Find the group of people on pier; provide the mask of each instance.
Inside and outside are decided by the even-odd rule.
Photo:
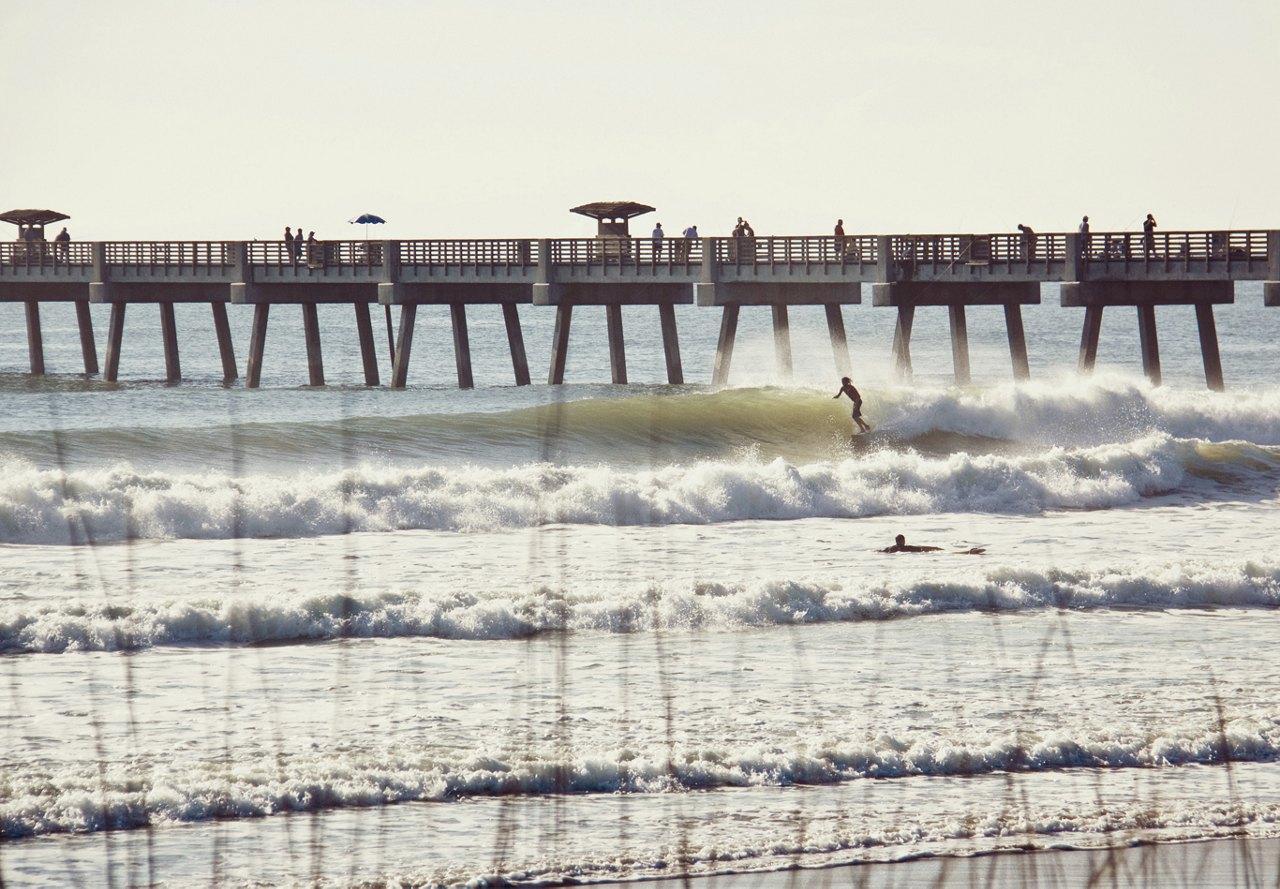
[[[318,242],[313,231],[304,239],[302,227],[298,227],[296,236],[290,227],[286,226],[283,237],[286,257],[295,263],[303,261],[304,255],[304,246],[306,250],[306,254],[309,258]]]

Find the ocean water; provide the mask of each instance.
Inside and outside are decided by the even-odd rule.
[[[1217,311],[1227,392],[1206,391],[1191,308],[1159,310],[1164,386],[1141,377],[1133,312],[1108,310],[1095,374],[1074,373],[1082,312],[1058,307],[1055,288],[1025,314],[1033,379],[1014,385],[999,310],[970,311],[973,384],[952,386],[945,311],[918,311],[910,381],[889,373],[893,313],[866,305],[845,309],[855,374],[875,434],[852,440],[820,310],[792,310],[795,375],[776,373],[766,310],[744,310],[730,387],[708,386],[719,313],[687,306],[677,310],[687,386],[665,385],[656,310],[626,309],[630,387],[610,386],[603,310],[577,310],[565,386],[544,386],[552,314],[525,306],[522,316],[535,386],[514,387],[499,312],[470,311],[477,388],[456,390],[446,313],[422,310],[407,390],[365,389],[349,309],[320,307],[328,387],[307,388],[300,319],[285,308],[273,313],[261,390],[223,386],[207,308],[177,307],[185,382],[167,386],[154,310],[130,309],[118,385],[81,378],[73,314],[44,306],[48,379],[29,378],[20,307],[0,312],[0,786],[0,877],[6,885],[498,885],[762,871],[1032,848],[1102,847],[1220,837],[1280,837],[1280,352],[1280,310],[1264,308],[1258,285],[1238,285],[1236,304]],[[938,553],[882,554],[898,532]],[[243,362],[250,313],[232,310],[233,334]]]

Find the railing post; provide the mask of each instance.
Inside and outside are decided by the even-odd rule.
[[[699,279],[699,283],[714,283],[718,280],[720,267],[720,259],[716,250],[716,239],[712,237],[704,237],[700,239],[702,252]]]
[[[234,270],[234,283],[249,284],[253,281],[251,262],[248,242],[239,241],[227,243],[232,253],[232,266]]]
[[[1267,280],[1263,283],[1264,293],[1264,304],[1268,306],[1280,306],[1280,230],[1267,231]]]
[[[109,272],[106,255],[106,246],[105,242],[94,242],[91,246],[92,254],[93,282],[105,284],[109,279]]]
[[[380,243],[382,256],[381,275],[378,283],[395,283],[399,281],[401,264],[400,255],[400,243],[396,241],[385,240]]]
[[[1064,271],[1063,280],[1068,281],[1081,281],[1085,279],[1088,260],[1085,254],[1085,236],[1078,233],[1068,233],[1065,237]]]
[[[876,258],[877,268],[876,277],[877,281],[888,283],[894,281],[894,266],[892,252],[892,240],[889,235],[876,236]]]

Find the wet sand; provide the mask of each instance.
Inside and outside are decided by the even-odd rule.
[[[929,887],[998,887],[1002,889],[1082,889],[1086,887],[1146,887],[1200,889],[1215,887],[1280,887],[1280,839],[1224,839],[1198,842],[1145,844],[1115,849],[1008,852],[967,857],[931,858],[891,863],[871,863],[821,869],[721,876],[662,879],[644,884],[648,887],[692,886],[698,889],[790,889],[796,887],[850,887],[854,889],[925,889]]]

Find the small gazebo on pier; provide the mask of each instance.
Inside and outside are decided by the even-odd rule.
[[[17,241],[26,246],[15,254],[19,259],[32,262],[38,262],[51,255],[47,250],[45,229],[46,225],[70,218],[67,214],[45,209],[15,209],[0,214],[0,221],[14,224],[19,227]]]
[[[597,225],[598,256],[611,257],[624,257],[630,255],[630,246],[629,219],[654,211],[654,207],[630,201],[603,201],[585,204],[571,209],[570,212],[596,219]]]

